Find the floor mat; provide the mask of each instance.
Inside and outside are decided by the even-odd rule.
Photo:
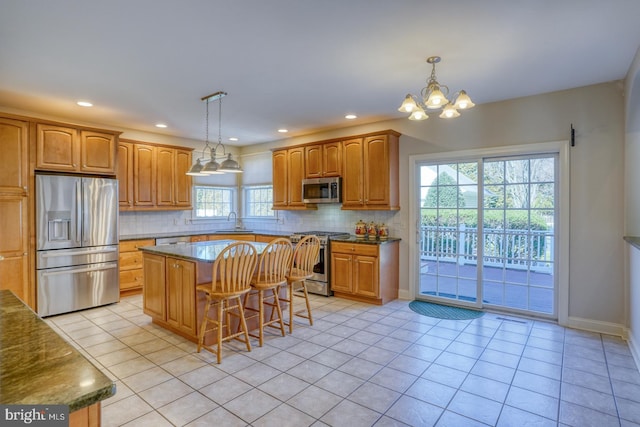
[[[444,319],[463,320],[479,318],[485,314],[481,311],[443,305],[421,301],[415,301],[415,300],[409,303],[409,307],[415,312],[426,316]]]

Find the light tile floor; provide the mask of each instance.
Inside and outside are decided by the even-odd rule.
[[[152,324],[142,312],[142,298],[138,296],[126,298],[114,305],[48,318],[47,322],[117,383],[117,395],[103,402],[102,422],[104,426],[205,426],[209,425],[232,426],[465,426],[640,426],[640,375],[625,341],[619,338],[569,329],[545,322],[489,313],[478,319],[466,321],[440,320],[412,313],[406,301],[395,301],[381,307],[313,295],[314,327],[301,324],[287,337],[268,335],[264,347],[247,352],[241,345],[227,345],[220,366],[210,352],[196,353],[196,345]]]

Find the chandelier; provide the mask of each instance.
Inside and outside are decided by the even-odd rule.
[[[187,175],[196,176],[205,176],[214,174],[233,173],[239,173],[243,172],[237,161],[233,160],[231,152],[227,154],[224,146],[221,141],[221,128],[222,98],[228,94],[222,91],[219,91],[200,99],[206,103],[206,134],[205,145],[202,151],[202,156],[197,159],[187,173]],[[209,102],[218,100],[219,113],[218,118],[218,140],[216,146],[212,147],[209,140]],[[221,163],[216,162],[218,148],[222,148],[222,154],[219,158],[227,158]],[[208,150],[209,158],[205,157]]]
[[[432,65],[432,72],[427,82],[427,86],[422,89],[420,98],[408,93],[398,111],[410,113],[409,120],[424,120],[430,117],[426,114],[426,110],[441,111],[440,118],[454,118],[460,116],[459,110],[469,109],[475,105],[465,91],[461,90],[451,97],[456,99],[452,102],[449,97],[449,87],[441,84],[436,80],[435,67],[442,59],[438,56],[433,56],[426,59],[426,62]]]

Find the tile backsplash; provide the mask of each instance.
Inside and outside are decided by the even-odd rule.
[[[311,211],[276,211],[277,217],[272,219],[238,218],[246,229],[258,231],[299,232],[318,230],[325,231],[337,231],[353,233],[357,222],[361,219],[366,222],[384,223],[388,225],[391,237],[400,233],[401,227],[399,211],[359,211],[341,210],[339,205],[319,205],[317,210]],[[138,212],[120,212],[120,235],[148,235],[170,233],[204,233],[233,228],[235,224],[234,220],[229,221],[225,219],[207,220],[192,220],[192,211],[142,211]]]

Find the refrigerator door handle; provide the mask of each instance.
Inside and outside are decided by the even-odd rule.
[[[53,276],[57,275],[74,274],[79,273],[101,271],[108,270],[117,268],[116,264],[106,266],[102,267],[90,267],[74,269],[69,269],[54,271],[44,271],[41,273],[43,277]]]
[[[117,252],[119,248],[109,248],[107,249],[89,249],[82,251],[78,251],[76,250],[72,251],[68,251],[60,250],[49,252],[40,256],[43,258],[48,258],[68,256],[81,255],[88,255]]]
[[[75,199],[76,207],[76,239],[81,241],[85,238],[82,234],[82,227],[81,229],[82,221],[82,207],[83,209],[82,202],[82,195],[81,180],[76,182],[76,201]]]

